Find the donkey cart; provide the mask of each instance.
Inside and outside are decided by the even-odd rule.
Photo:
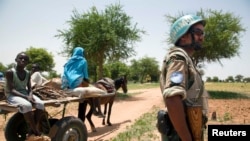
[[[53,90],[47,87],[41,87],[34,90],[34,94],[36,94],[44,101],[46,109],[48,106],[57,108],[63,106],[61,109],[62,117],[59,119],[52,116],[46,111],[46,118],[41,118],[41,125],[40,129],[42,133],[50,137],[52,141],[87,141],[88,136],[86,127],[84,123],[80,118],[73,116],[65,116],[66,107],[68,103],[75,102],[82,103],[86,98],[103,97],[110,96],[116,93],[108,93],[100,89],[93,87],[87,87],[77,88],[71,91]],[[28,127],[22,114],[18,112],[18,106],[14,106],[9,104],[3,99],[0,103],[0,114],[14,113],[9,119],[5,127],[4,135],[7,141],[24,141],[28,132]]]

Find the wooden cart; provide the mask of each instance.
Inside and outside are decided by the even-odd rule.
[[[62,111],[62,116],[60,119],[52,117],[48,112],[48,118],[47,122],[49,126],[50,127],[47,127],[43,128],[43,134],[48,135],[51,139],[53,141],[87,141],[88,136],[86,127],[82,120],[74,116],[65,116],[65,111],[68,103],[75,102],[83,102],[85,99],[95,97],[102,97],[111,96],[115,94],[116,93],[95,93],[91,92],[93,93],[84,93],[86,94],[80,97],[72,96],[72,95],[57,99],[53,99],[43,100],[45,104],[45,107],[52,106],[56,108],[61,107],[63,106]],[[26,123],[22,114],[18,112],[18,107],[16,106],[11,105],[7,103],[3,100],[4,101],[0,101],[0,114],[5,114],[15,112],[9,119],[5,128],[4,134],[7,141],[24,141],[28,132],[28,128]]]

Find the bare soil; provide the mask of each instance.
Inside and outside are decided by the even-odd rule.
[[[95,124],[97,131],[92,133],[88,122],[86,119],[85,123],[88,130],[88,141],[107,141],[114,137],[118,134],[126,130],[126,128],[134,123],[139,117],[145,113],[150,112],[154,106],[164,108],[162,97],[161,93],[159,88],[154,88],[150,89],[146,89],[133,91],[129,91],[129,93],[138,93],[131,98],[123,100],[116,100],[113,106],[111,117],[112,126],[102,125],[102,119],[95,116],[92,117],[93,121]],[[241,99],[233,100],[219,100],[209,99],[209,119],[208,124],[250,124],[250,100]],[[4,128],[8,120],[12,114],[7,114],[6,120],[3,114],[0,117],[0,140],[5,141],[4,134]],[[77,107],[75,102],[67,106],[66,116],[70,115],[76,116]],[[51,107],[46,108],[50,114],[55,114],[59,108]],[[211,120],[212,112],[216,113],[217,120]],[[156,129],[155,133],[159,135]]]

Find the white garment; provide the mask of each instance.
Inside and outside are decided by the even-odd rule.
[[[31,76],[31,85],[32,87],[36,86],[40,86],[49,81],[41,75],[40,72],[34,72]]]
[[[69,89],[64,91],[68,96],[73,96],[81,98],[86,98],[91,97],[91,98],[95,97],[99,97],[104,96],[109,94],[105,91],[101,89],[97,88],[93,86],[88,86],[90,87],[78,87],[73,89]],[[114,92],[113,94],[115,94]]]

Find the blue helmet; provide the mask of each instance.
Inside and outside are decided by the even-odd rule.
[[[170,32],[170,39],[173,44],[177,44],[175,43],[188,31],[191,26],[195,24],[201,22],[205,27],[205,20],[198,16],[194,15],[186,15],[184,16],[183,16],[176,20],[171,27]]]

